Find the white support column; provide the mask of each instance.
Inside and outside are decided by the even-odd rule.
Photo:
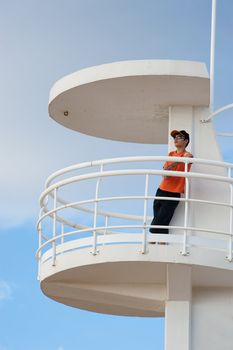
[[[186,130],[190,135],[190,142],[187,149],[192,153],[193,153],[192,144],[193,146],[193,125],[194,127],[193,118],[193,110],[192,106],[171,106],[169,110],[169,130],[168,141],[169,151],[174,150],[174,141],[172,137],[170,136],[170,132],[173,130]]]
[[[176,149],[174,145],[174,139],[170,136],[171,130],[186,130],[190,135],[190,142],[187,148],[188,151],[194,154],[195,158],[198,156],[194,153],[195,139],[194,129],[195,125],[194,120],[195,116],[194,114],[194,110],[192,106],[171,106],[169,109],[169,124],[168,147],[168,151],[173,151]],[[170,225],[179,226],[183,226],[184,222],[185,204],[181,202],[176,210],[171,222]],[[193,214],[189,215],[189,217],[187,221],[188,225],[192,225],[193,219]],[[178,232],[177,230],[171,230],[171,234],[183,234],[183,231]],[[189,213],[192,213],[193,207],[192,205],[189,205]],[[189,196],[191,197],[191,188],[190,186]],[[192,180],[189,184],[191,185]],[[186,208],[187,210],[187,203]]]
[[[165,309],[165,350],[190,350],[191,330],[190,324],[191,322],[191,297],[192,293],[191,272],[191,267],[177,264],[167,264],[167,297]]]

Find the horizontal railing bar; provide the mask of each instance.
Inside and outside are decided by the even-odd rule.
[[[120,200],[141,199],[149,199],[153,200],[156,199],[186,202],[202,203],[206,204],[210,204],[228,207],[233,207],[233,205],[223,202],[210,201],[201,199],[197,199],[191,198],[187,199],[183,197],[176,197],[144,196],[121,196],[119,197],[103,197],[98,198],[99,203],[100,202],[105,201],[116,200]],[[94,210],[88,208],[78,207],[78,205],[94,203],[95,199],[89,199],[91,200],[87,200],[76,202],[71,203],[65,202],[63,199],[63,202],[68,203],[63,206],[65,207],[72,206],[75,210],[76,208],[79,210],[87,211],[92,213],[93,211]],[[101,215],[106,216],[110,216],[112,215],[108,215],[112,212],[99,211],[98,213]],[[135,217],[142,219],[142,216],[130,216],[137,218]],[[116,214],[115,212],[112,213]]]
[[[176,201],[194,203],[198,203],[215,205],[233,208],[232,204],[223,203],[197,199],[189,199],[173,197],[169,197],[147,196],[124,196],[120,197],[112,197],[98,198],[98,202],[102,202],[114,200],[122,200],[143,199],[141,200],[148,199],[152,199],[150,200],[156,199],[163,200]],[[93,210],[87,208],[79,207],[79,205],[95,203],[95,199],[86,200],[77,202],[69,203],[46,212],[47,208],[45,206],[44,210],[45,214],[41,216],[37,223],[37,228],[41,221],[47,217],[52,217],[55,211],[59,211],[68,208],[72,208],[86,212],[93,213]],[[98,215],[106,216],[114,218],[133,220],[142,220],[143,216],[130,215],[113,212],[102,211],[98,211]],[[76,228],[82,227],[76,224],[70,225],[66,219],[66,225]],[[62,221],[61,222],[65,223],[63,218],[60,217]],[[152,217],[148,217],[148,219],[152,219]],[[59,220],[58,216],[57,218],[58,222]]]
[[[204,164],[226,168],[233,168],[233,164],[231,163],[224,162],[212,160],[208,160],[199,158],[175,157],[167,156],[142,156],[140,157],[123,157],[93,161],[76,164],[62,169],[57,171],[50,175],[46,181],[45,186],[46,188],[49,187],[51,182],[57,177],[65,174],[69,172],[87,168],[104,165],[108,165],[122,163],[133,162],[137,162],[170,161],[183,161],[181,162]]]
[[[120,243],[132,244],[137,240],[140,246],[143,237],[143,233],[136,233],[130,234],[125,233],[124,235],[117,234],[107,235],[108,236],[103,235],[98,238],[98,246],[103,246],[103,243],[109,245],[117,243],[122,244]],[[72,250],[81,249],[85,248],[92,245],[92,237],[84,237],[82,238],[68,241],[57,246],[57,256],[61,253],[67,252]],[[202,238],[203,237],[190,236],[188,246],[197,246],[208,247],[211,249],[225,251],[226,241],[224,240],[216,239],[211,241],[211,246],[210,243],[210,239]],[[167,235],[164,238],[164,234],[157,234],[150,238],[149,243],[154,242],[165,242],[174,244],[178,244],[182,243],[183,238],[183,234]],[[51,249],[47,249],[42,258],[42,263],[43,263],[52,257]]]
[[[220,132],[216,134],[218,135],[216,136],[230,137],[232,137],[233,136],[233,132],[229,133],[224,132]]]
[[[120,242],[129,243],[135,242],[135,240],[132,241],[132,237],[136,235],[138,237],[134,239],[140,240],[142,236],[141,232],[136,234],[124,234],[124,236],[117,234],[112,234],[111,237],[111,241],[109,236],[101,235],[103,236],[98,237],[98,242],[97,246],[102,245],[103,242],[106,242],[108,244],[112,244]],[[73,240],[68,241],[63,244],[57,246],[57,253],[66,252],[74,249],[72,246],[74,242],[77,244],[75,248],[76,250],[85,246],[90,246],[90,248],[93,244],[92,239],[92,237],[84,237],[84,238]],[[50,249],[48,249],[43,255],[43,262],[49,258],[50,258]]]
[[[105,226],[95,228],[95,231],[100,231],[111,229],[128,229],[132,229],[136,228],[140,229],[145,228],[159,228],[164,229],[164,228],[184,230],[184,226],[180,226],[154,225],[114,225],[112,226],[105,227]],[[55,241],[61,239],[62,235],[64,237],[72,235],[81,233],[90,232],[94,230],[93,226],[88,228],[74,231],[67,232],[63,234],[57,235],[41,245],[38,249],[36,253],[36,257],[38,258],[38,255],[41,250],[47,245],[54,242]],[[205,229],[197,227],[187,227],[186,229],[190,231],[199,231],[208,233],[212,233],[227,236],[232,236],[232,234],[228,232],[212,230],[210,229]],[[124,235],[124,232],[120,232],[118,233]]]
[[[215,111],[211,114],[208,117],[205,121],[209,121],[210,120],[215,116],[229,109],[232,109],[233,107],[233,103],[225,105],[224,106]]]
[[[52,191],[56,188],[59,188],[74,182],[82,181],[91,179],[115,176],[140,175],[147,175],[145,174],[154,175],[161,175],[177,177],[199,178],[209,180],[229,183],[233,183],[233,179],[228,177],[216,175],[197,173],[178,171],[155,170],[145,169],[137,169],[131,170],[122,170],[108,171],[93,173],[86,174],[73,177],[58,182],[52,185],[43,192],[40,197],[40,202],[41,208],[43,205],[43,201],[48,195]]]
[[[57,201],[58,203],[62,203],[64,205],[58,208],[60,208],[61,209],[71,207],[74,209],[79,210],[84,212],[93,213],[93,209],[81,207],[81,205],[86,204],[90,204],[95,202],[95,199],[93,199],[81,201],[70,203],[66,201],[60,197]],[[136,199],[134,200],[140,199],[144,200],[145,199],[162,199],[167,200],[167,197],[160,197],[150,196],[146,197],[142,196],[122,196],[118,197],[106,197],[98,198],[98,202],[114,200],[125,200]],[[98,215],[120,218],[130,219],[141,220],[141,216],[122,214],[121,213],[98,210]],[[43,207],[45,212],[47,212],[47,207]],[[185,201],[185,199],[181,198],[178,199],[181,201]],[[174,198],[173,198],[170,200],[178,200]]]
[[[168,198],[168,197],[145,196],[123,196],[119,197],[108,197],[98,198],[98,200],[92,199],[75,202],[69,203],[62,201],[60,202],[67,203],[55,209],[56,210],[62,210],[67,208],[71,208],[79,210],[86,212],[93,213],[93,209],[79,207],[79,205],[87,204],[91,204],[97,201],[98,202],[102,202],[114,200],[129,200],[136,199],[134,200],[140,199],[144,200],[145,199],[155,199],[168,200]],[[142,217],[140,216],[123,214],[114,212],[108,212],[99,210],[98,215],[120,218],[130,219],[141,220]],[[39,218],[43,219],[48,216],[50,216],[51,217],[54,212],[54,209],[47,211],[47,207],[44,207],[44,211],[47,213],[42,216]],[[169,197],[169,200],[174,200],[183,201],[187,200],[184,198],[177,198]],[[38,224],[41,223],[39,219]]]
[[[75,228],[86,228],[86,226],[79,224],[73,223],[65,219],[60,216],[57,216],[57,221],[67,226]],[[53,209],[49,211],[47,213],[45,209],[46,214],[39,218],[36,224],[37,229],[38,231],[39,224],[47,217],[53,218],[52,217],[52,215],[55,211],[56,213],[58,208],[59,209],[59,207],[55,209]]]

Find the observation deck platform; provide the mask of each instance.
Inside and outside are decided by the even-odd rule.
[[[83,69],[58,80],[51,89],[49,101],[49,114],[56,121],[66,127],[79,132],[97,137],[129,142],[159,144],[168,142],[169,106],[178,106],[209,107],[210,81],[205,63],[189,61],[155,60],[138,60],[136,61],[128,61],[116,62]]]
[[[101,160],[76,165],[60,170],[49,177],[46,183],[45,189],[40,198],[41,210],[38,223],[39,243],[37,254],[39,270],[38,275],[42,290],[49,297],[59,302],[78,308],[109,314],[143,316],[163,316],[165,311],[165,303],[167,296],[167,278],[169,269],[173,266],[190,267],[192,288],[208,287],[233,287],[232,239],[233,235],[232,224],[233,205],[232,196],[232,172],[233,164],[203,159],[173,157],[173,161],[181,161],[185,163],[186,171],[182,172],[161,170],[161,164],[172,157],[136,157]],[[149,233],[155,191],[163,175],[185,177],[186,189],[169,227],[169,235]],[[191,172],[187,172],[187,165],[192,162]],[[224,201],[218,193],[224,194]],[[165,241],[168,244],[157,244]]]

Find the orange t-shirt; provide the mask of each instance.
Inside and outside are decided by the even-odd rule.
[[[162,181],[159,187],[161,189],[165,191],[178,193],[182,193],[184,192],[185,184],[185,179],[184,177],[166,176]],[[179,163],[171,170],[176,171],[185,171],[185,163]],[[183,157],[184,155],[187,151],[178,154],[177,151],[173,151],[169,153],[169,156],[179,157]],[[168,166],[175,162],[167,162],[163,166]],[[191,165],[189,162],[188,167],[188,171],[190,171]]]

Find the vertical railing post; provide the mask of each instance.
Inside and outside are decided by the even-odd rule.
[[[189,180],[187,176],[188,168],[188,164],[189,163],[185,162],[185,201],[184,220],[184,230],[183,241],[183,245],[181,253],[184,256],[189,254],[187,250],[187,231],[188,223],[189,205],[189,201],[188,203],[189,197]]]
[[[229,241],[229,252],[227,258],[230,262],[231,262],[233,258],[232,255],[232,246],[233,222],[233,189],[231,181],[229,184],[230,188],[230,209],[229,226],[229,234],[230,232]],[[231,180],[231,169],[229,166],[228,171],[228,176]]]
[[[107,232],[108,222],[109,217],[107,216],[105,216],[105,225],[104,236],[103,247],[105,244],[106,238],[105,240]]]
[[[57,188],[54,189],[54,193],[53,210],[54,210],[53,215],[53,240],[54,238],[52,245],[53,254],[52,257],[52,266],[55,266],[56,264],[56,220],[57,212],[56,214],[57,197]]]
[[[42,223],[41,221],[39,222],[38,231],[38,248],[40,249],[38,255],[38,272],[37,279],[40,280],[41,270],[41,266],[42,252],[40,248],[41,248],[42,242]],[[43,214],[43,208],[41,208],[39,218],[40,221],[41,217]]]
[[[61,226],[61,245],[65,244],[64,243],[64,223],[62,223]],[[62,247],[62,253],[63,251],[63,245]]]
[[[145,186],[144,199],[144,207],[143,224],[143,239],[142,250],[142,254],[145,254],[147,249],[147,210],[148,196],[149,178],[149,174],[146,174]]]
[[[97,221],[98,205],[99,187],[102,176],[99,176],[97,180],[96,185],[94,210],[93,230],[93,247],[92,254],[95,255],[98,253],[97,250],[97,230],[96,232],[97,225]],[[101,174],[103,171],[103,164],[101,164],[100,171]]]

